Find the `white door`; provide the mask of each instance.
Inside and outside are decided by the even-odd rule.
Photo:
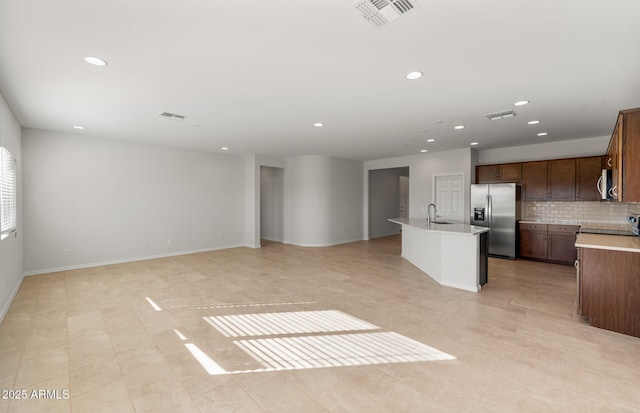
[[[464,198],[463,177],[460,173],[455,175],[436,175],[434,178],[434,200],[437,210],[437,219],[447,221],[464,222]]]
[[[408,217],[407,211],[409,199],[409,177],[403,176],[399,176],[399,217],[404,218]]]

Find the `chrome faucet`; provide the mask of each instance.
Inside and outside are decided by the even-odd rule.
[[[431,221],[431,207],[433,207],[434,213],[434,220],[438,219],[437,218],[437,209],[435,204],[434,203],[430,203],[427,208],[427,224],[429,225]]]

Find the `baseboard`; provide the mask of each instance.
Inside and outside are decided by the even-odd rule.
[[[145,256],[122,259],[88,263],[62,267],[58,267],[32,271],[25,272],[24,276],[29,276],[45,274],[57,272],[74,270],[88,268],[111,265],[141,261],[185,255],[228,249],[242,247],[247,247],[249,245],[239,244],[237,245],[232,245],[212,248],[175,252],[150,256]]]
[[[455,283],[441,282],[440,284],[444,286],[460,289],[472,292],[479,292],[480,290],[480,286],[478,285],[471,285]]]
[[[4,319],[20,288],[24,279],[24,276],[25,275],[21,276],[19,281],[14,289],[7,302],[0,313],[0,325]]]
[[[287,242],[287,244],[304,247],[327,247],[339,245],[353,242],[366,241],[366,239],[362,238],[356,238],[354,239],[346,240],[334,242],[333,243],[311,244],[303,243]]]

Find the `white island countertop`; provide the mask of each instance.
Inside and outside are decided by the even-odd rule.
[[[475,235],[489,231],[489,228],[459,223],[442,224],[434,223],[429,223],[428,225],[426,218],[390,218],[389,221],[399,224],[406,225],[432,232],[449,233],[464,235]]]

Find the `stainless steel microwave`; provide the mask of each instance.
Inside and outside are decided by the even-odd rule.
[[[612,169],[602,169],[602,173],[597,183],[597,188],[603,200],[611,200],[617,198],[616,189],[612,187]]]

